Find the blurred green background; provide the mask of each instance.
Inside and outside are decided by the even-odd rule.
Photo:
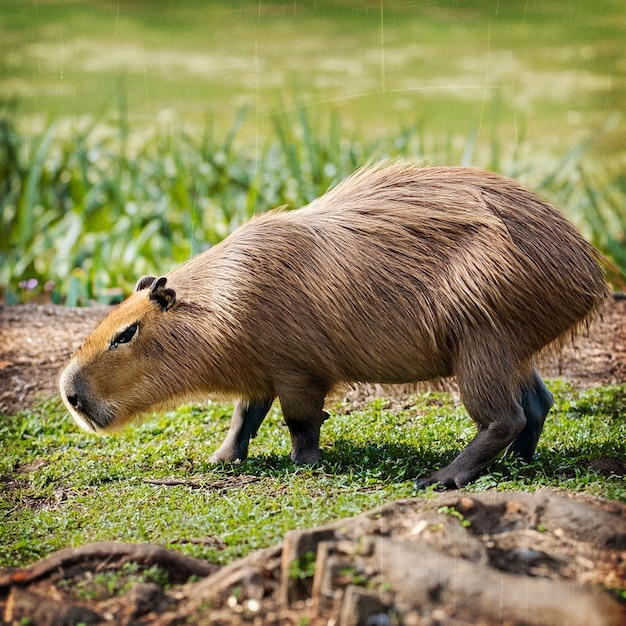
[[[520,179],[554,202],[624,271],[626,264],[626,129],[623,118],[626,84],[626,5],[619,0],[531,1],[419,1],[211,2],[196,0],[102,0],[68,1],[0,0],[0,296],[9,303],[40,299],[73,304],[120,299],[141,273],[163,273],[188,256],[218,241],[253,214],[283,203],[297,206],[310,200],[366,161],[402,156],[430,164],[468,164],[497,170]]]

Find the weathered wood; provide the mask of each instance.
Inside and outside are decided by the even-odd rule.
[[[298,530],[287,532],[284,538],[281,561],[281,583],[279,591],[280,602],[287,605],[296,600],[310,596],[312,589],[312,578],[308,583],[292,577],[292,568],[299,560],[305,558],[308,553],[316,553],[318,543],[335,538],[337,532],[336,525],[317,528],[313,530]]]
[[[153,583],[137,583],[128,593],[99,602],[76,601],[56,585],[61,578],[73,578],[79,570],[117,569],[129,558],[128,549],[110,550],[105,543],[65,552],[21,572],[21,581],[40,579],[27,589],[13,581],[13,590],[0,590],[0,617],[38,621],[39,596],[60,603],[66,596],[68,605],[88,605],[114,623],[146,622],[158,626],[177,626],[188,621],[219,626],[260,626],[267,623],[295,625],[306,619],[313,626],[324,626],[331,620],[341,626],[392,626],[398,623],[506,623],[515,626],[545,626],[560,623],[576,626],[621,626],[626,623],[626,607],[603,589],[625,589],[623,562],[626,531],[626,506],[578,495],[575,499],[545,490],[534,494],[518,492],[452,495],[397,501],[350,519],[316,529],[289,533],[284,543],[253,553],[195,582],[165,590]],[[65,616],[58,605],[43,604],[52,615]],[[317,555],[314,565],[309,558],[297,561],[309,552]],[[152,564],[156,559],[138,558],[132,560]],[[306,578],[304,586],[293,582],[300,576]],[[304,569],[295,577],[294,563]],[[85,555],[101,560],[94,564]]]

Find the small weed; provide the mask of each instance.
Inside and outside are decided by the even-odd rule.
[[[455,508],[451,506],[443,506],[437,509],[437,513],[442,514],[449,515],[459,520],[462,526],[467,528],[471,526],[471,521],[467,519]]]
[[[304,555],[291,563],[289,575],[292,580],[304,580],[313,578],[315,571],[316,555],[314,551],[309,551]]]
[[[167,590],[169,585],[168,572],[155,565],[144,569],[138,563],[128,562],[118,569],[102,571],[94,573],[90,572],[60,581],[59,586],[75,594],[77,599],[84,600],[101,601],[126,594],[136,583],[154,582]]]
[[[624,604],[626,604],[626,591],[625,589],[605,588],[605,590],[614,595],[618,600]]]
[[[364,572],[355,567],[348,567],[340,570],[340,576],[343,578],[342,585],[350,584],[360,586],[365,586],[368,584],[370,577]]]

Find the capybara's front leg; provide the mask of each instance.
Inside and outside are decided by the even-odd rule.
[[[236,403],[227,437],[219,448],[210,458],[211,462],[243,460],[247,458],[250,438],[255,437],[259,427],[272,405],[273,399],[252,402],[240,400]]]
[[[311,465],[317,462],[320,457],[319,445],[321,425],[330,416],[323,410],[324,396],[318,395],[301,400],[280,395],[280,400],[285,422],[290,432],[291,442],[291,458],[297,465]]]

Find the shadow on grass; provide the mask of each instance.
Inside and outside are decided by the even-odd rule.
[[[387,484],[412,480],[452,461],[457,452],[424,451],[409,445],[388,443],[356,445],[352,442],[344,439],[337,439],[329,449],[323,449],[321,459],[313,466],[296,466],[287,454],[281,455],[276,454],[252,456],[242,463],[221,466],[224,470],[234,475],[245,474],[276,477],[281,476],[287,477],[301,473],[316,473],[333,476],[345,476],[358,481],[369,481],[374,480]]]
[[[313,466],[302,467],[294,464],[288,454],[282,455],[275,454],[252,457],[241,463],[222,466],[223,470],[235,476],[243,474],[265,477],[281,477],[288,479],[302,473],[318,474],[322,476],[345,476],[356,482],[375,482],[384,485],[413,480],[428,474],[450,463],[461,450],[420,449],[414,446],[389,443],[356,445],[352,442],[344,439],[337,439],[331,448],[322,450],[322,458]],[[502,456],[494,461],[483,476],[482,482],[497,482],[519,481],[530,485],[536,482],[557,484],[561,480],[567,480],[587,474],[589,479],[595,475],[602,480],[602,472],[597,473],[593,465],[593,459],[618,458],[625,464],[626,459],[604,444],[587,444],[584,449],[557,451],[543,450],[529,463],[517,458]]]

